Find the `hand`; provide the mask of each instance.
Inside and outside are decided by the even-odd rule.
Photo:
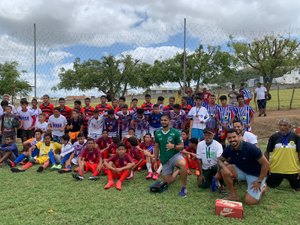
[[[119,173],[123,171],[122,170],[121,168],[115,168],[115,172]]]
[[[167,150],[174,149],[175,148],[175,144],[173,144],[169,142],[168,143],[166,146]]]
[[[59,131],[63,132],[64,130],[64,128],[60,128]]]
[[[157,160],[154,158],[152,162],[153,162],[153,166],[155,171],[157,171],[158,167]]]
[[[257,182],[259,181],[257,180],[252,183],[252,187],[254,190],[256,192],[260,191],[261,183]]]

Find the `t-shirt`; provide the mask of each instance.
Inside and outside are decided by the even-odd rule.
[[[151,112],[153,107],[153,104],[151,103],[144,102],[141,106],[142,110],[143,108],[145,112]]]
[[[205,129],[206,125],[206,121],[209,119],[209,115],[207,110],[206,108],[201,106],[200,108],[195,106],[193,107],[192,107],[187,116],[193,120],[192,127],[192,128],[201,129]],[[204,123],[199,123],[202,121],[204,121]]]
[[[96,109],[98,109],[100,114],[103,114],[109,110],[112,109],[112,106],[108,104],[105,104],[101,105],[103,104],[98,104],[96,107]]]
[[[18,117],[13,114],[3,114],[2,117],[2,124],[1,128],[4,133],[10,133],[14,134],[15,132],[15,128],[18,128],[20,126],[20,122],[18,118]]]
[[[201,160],[202,162],[202,169],[206,170],[213,166],[217,165],[218,161],[218,157],[220,157],[221,156],[223,152],[223,148],[221,144],[215,140],[213,140],[211,144],[207,145],[204,139],[203,141],[199,142],[197,146],[197,158]]]
[[[18,149],[16,144],[14,143],[10,144],[12,145],[2,144],[1,147],[1,151],[12,152],[13,152],[16,157],[18,156]]]
[[[251,119],[254,115],[255,112],[251,106],[244,104],[246,105],[240,106],[235,107],[235,114],[237,119],[241,121],[244,125],[244,130],[248,130],[251,131],[251,128],[247,128],[246,125],[248,125],[250,123]]]
[[[97,148],[93,148],[93,149],[91,152],[87,147],[81,152],[79,157],[81,157],[85,160],[83,161],[87,161],[91,163],[99,163],[99,161],[100,161],[102,157],[101,158],[101,153],[99,149]]]
[[[71,118],[68,123],[69,127],[70,125],[74,126],[68,131],[73,132],[79,132],[81,128],[81,127],[83,124],[83,120],[80,116],[79,118],[76,119],[78,120],[76,120],[72,118]]]
[[[38,117],[42,112],[40,108],[35,108],[37,109],[30,108],[31,113],[32,111],[32,115],[34,115],[38,121]]]
[[[137,133],[142,133],[147,131],[149,127],[149,124],[144,115],[142,118],[138,118],[137,114],[136,116],[135,114],[133,117],[133,128],[134,128],[136,133],[139,132]]]
[[[206,122],[206,127],[213,129],[217,128],[217,123],[216,116],[218,115],[220,106],[216,104],[210,105],[212,104],[207,104],[206,107],[207,111],[209,115],[209,119]]]
[[[128,153],[133,159],[138,160],[138,161],[142,159],[142,156],[140,152],[137,147],[131,147],[128,152]]]
[[[259,148],[252,144],[247,142],[241,141],[240,146],[238,150],[234,150],[231,145],[228,145],[225,149],[222,154],[223,157],[229,161],[229,163],[234,164],[241,170],[247,174],[249,174],[255,176],[259,176],[260,174],[261,168],[261,164],[257,161],[262,157],[262,153]]]
[[[272,173],[287,174],[294,174],[299,173],[300,169],[300,164],[298,155],[300,151],[300,137],[295,134],[291,132],[284,136],[281,133],[277,132],[270,137],[268,143],[267,147],[267,151],[271,153],[270,162],[270,170]]]
[[[156,130],[155,135],[155,143],[157,143],[159,144],[159,148],[160,160],[162,164],[164,164],[171,158],[176,154],[180,152],[179,151],[175,149],[171,149],[169,151],[166,147],[169,141],[172,144],[178,145],[178,144],[182,143],[182,140],[180,132],[177,129],[171,128],[166,132],[163,131],[161,127],[160,129]]]
[[[221,123],[222,125],[226,124],[229,126],[226,128],[230,128],[233,126],[230,123],[230,122],[234,117],[234,110],[233,106],[229,105],[225,105],[227,106],[220,106],[218,112],[217,117]],[[219,130],[223,130],[223,128],[220,124],[219,129]]]
[[[180,110],[178,115],[173,111],[175,110],[171,110],[170,113],[171,123],[173,128],[181,130],[182,128],[182,126],[184,126],[186,122],[186,114],[184,110]]]
[[[258,143],[257,138],[257,136],[250,132],[246,131],[245,131],[243,136],[243,140],[246,142],[248,142],[252,144],[256,144]]]
[[[101,150],[106,148],[112,143],[112,139],[108,137],[104,139],[105,138],[101,137],[96,140],[96,144],[97,144],[99,149],[101,149]]]
[[[116,117],[112,118],[111,118],[107,116],[107,117],[104,118],[104,129],[107,129],[108,131],[109,137],[116,137],[118,134],[118,119]]]
[[[149,153],[150,151],[151,155],[154,151],[154,144],[152,141],[148,144],[145,142],[140,143],[139,146],[141,149],[148,150]]]
[[[134,162],[130,155],[126,154],[122,157],[121,157],[117,154],[116,154],[112,156],[108,159],[107,158],[107,162],[113,162],[114,166],[117,168],[122,168],[126,166],[130,163],[134,163]]]
[[[61,150],[62,145],[56,142],[52,142],[51,140],[50,145],[46,145],[45,142],[38,142],[36,145],[37,149],[38,147],[39,153],[39,157],[46,155],[50,152],[50,150],[54,151]]]
[[[74,148],[72,144],[70,143],[72,142],[68,142],[65,146],[65,144],[62,145],[61,154],[62,158],[63,157],[68,154],[74,152]]]
[[[61,114],[62,115],[66,117],[67,121],[71,118],[72,109],[70,107],[66,106],[63,107],[65,108],[60,108],[60,110],[59,110]]]
[[[82,145],[81,143],[80,145],[79,141],[77,141],[73,144],[74,152],[74,156],[77,157],[82,151],[86,146],[87,141],[85,139]]]
[[[21,110],[18,111],[17,114],[22,122],[22,129],[27,130],[33,125],[33,116],[34,116],[30,110],[28,108],[25,112]]]
[[[99,115],[97,119],[93,116],[89,119],[88,124],[88,133],[89,135],[94,134],[100,134],[98,135],[102,134],[103,127],[104,121],[103,115]]]
[[[40,104],[40,108],[43,113],[44,113],[46,117],[45,121],[46,119],[46,123],[48,121],[49,117],[53,114],[54,110],[54,105],[52,103],[48,103],[46,106],[43,102],[43,104]]]
[[[67,121],[65,117],[61,115],[57,118],[53,115],[52,114],[49,118],[48,125],[53,129],[52,134],[56,136],[60,137],[64,135],[64,130],[61,131],[59,130],[67,125]]]
[[[44,132],[46,132],[48,129],[48,123],[44,121],[43,123],[40,123],[40,121],[37,121],[35,124],[35,129],[40,129]]]
[[[121,128],[122,132],[128,132],[128,131],[131,126],[131,122],[133,114],[133,112],[128,111],[127,114],[125,114],[121,111],[120,111],[115,114],[118,116],[119,120],[119,127]]]
[[[261,100],[265,99],[265,95],[267,91],[267,89],[263,86],[255,88],[255,91],[257,100]]]
[[[161,126],[161,118],[163,114],[162,113],[154,114],[156,113],[151,113],[149,116],[149,125],[153,128],[160,128]]]

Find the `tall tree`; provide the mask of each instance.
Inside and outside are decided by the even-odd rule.
[[[15,96],[19,94],[25,96],[27,96],[32,89],[32,88],[28,81],[27,81],[20,79],[21,73],[17,70],[18,64],[19,63],[15,62],[7,62],[3,64],[0,63],[0,94],[2,95],[6,93],[12,96],[12,99],[14,99],[14,95]],[[27,71],[23,71],[21,72],[25,72]]]
[[[280,77],[300,66],[300,62],[299,41],[296,39],[293,40],[289,38],[270,36],[266,36],[262,39],[256,39],[250,44],[238,41],[235,41],[232,36],[230,39],[229,46],[233,48],[235,55],[242,65],[246,67],[249,67],[257,71],[260,75],[264,77],[264,82],[265,80],[267,90],[269,90],[272,84],[273,78]]]

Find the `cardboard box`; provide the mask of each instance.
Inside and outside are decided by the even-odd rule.
[[[227,217],[238,218],[240,218],[240,220],[243,216],[243,206],[241,202],[229,201],[228,200],[216,199],[215,209],[216,215]]]

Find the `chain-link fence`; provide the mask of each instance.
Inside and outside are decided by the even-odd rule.
[[[151,30],[132,29],[132,31],[108,34],[90,33],[74,33],[56,30],[52,30],[36,25],[36,93],[39,98],[46,93],[54,97],[65,96],[77,96],[82,95],[99,97],[102,94],[95,88],[85,91],[74,89],[67,91],[62,89],[56,90],[52,89],[60,83],[59,74],[62,68],[67,70],[73,68],[73,64],[77,57],[82,62],[91,59],[101,60],[102,57],[110,55],[120,59],[124,55],[131,55],[133,59],[152,65],[156,60],[161,61],[174,57],[178,53],[183,53],[184,49],[184,24],[180,22],[171,27],[156,27]],[[299,30],[264,31],[259,32],[243,31],[230,31],[211,26],[202,26],[188,22],[186,28],[186,50],[187,54],[193,53],[201,45],[206,46],[219,46],[223,51],[232,53],[232,49],[228,48],[227,44],[231,36],[238,40],[246,42],[250,42],[255,38],[261,38],[267,35],[275,35],[289,37],[294,37],[299,36],[300,32]],[[19,63],[19,71],[23,71],[22,78],[26,80],[32,85],[34,85],[34,31],[33,25],[8,35],[0,36],[0,63],[15,61]],[[271,90],[272,98],[268,103],[268,107],[273,109],[294,108],[300,108],[299,89],[296,83],[292,87],[279,85],[278,91],[275,84]],[[152,92],[165,94],[169,91],[177,91],[180,87],[179,82],[165,82],[157,88],[152,86]],[[141,94],[148,88],[136,88],[132,89],[129,87],[126,94],[130,96]],[[208,86],[215,93],[221,92],[214,86]],[[227,82],[235,82],[234,78]],[[191,82],[190,85],[195,85],[195,82]],[[170,74],[165,74],[165,76],[170,76]],[[34,95],[33,91],[30,95]]]

